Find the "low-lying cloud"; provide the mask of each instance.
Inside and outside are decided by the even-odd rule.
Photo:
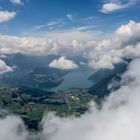
[[[78,66],[75,62],[74,64],[74,61],[68,59],[62,56],[62,57],[59,58],[52,61],[49,65],[49,67],[61,69],[69,70],[78,68]]]
[[[23,121],[18,117],[14,116],[8,116],[4,118],[0,118],[0,140],[27,140],[27,132],[24,125]]]
[[[0,74],[7,72],[13,71],[13,69],[6,64],[3,60],[0,60]]]

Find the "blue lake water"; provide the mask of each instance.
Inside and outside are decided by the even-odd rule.
[[[84,70],[76,70],[71,72],[67,74],[62,78],[64,79],[63,82],[57,87],[49,89],[55,91],[62,90],[66,90],[72,88],[86,88],[90,87],[93,83],[88,80],[88,77],[91,76],[92,73],[93,75],[94,71],[90,69],[91,70],[87,69],[82,69]]]

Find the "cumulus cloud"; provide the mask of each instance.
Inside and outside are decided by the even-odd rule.
[[[119,0],[115,1],[113,1],[103,4],[101,10],[100,9],[101,12],[106,14],[117,11],[122,9],[129,8],[127,7],[131,6],[136,3],[136,0],[128,0],[128,2],[124,3],[123,3]]]
[[[15,4],[21,5],[22,4],[22,0],[11,0],[9,1]]]
[[[32,36],[28,36],[22,37],[14,36],[0,35],[0,52],[3,53],[14,53],[19,52],[28,54],[41,55],[53,54],[66,55],[80,55],[84,53],[90,49],[87,48],[92,47],[93,47],[95,43],[94,38],[94,34],[80,31],[71,31],[67,30],[69,31],[55,32],[51,32],[45,35],[38,37]],[[91,42],[87,42],[90,40],[92,40]]]
[[[0,23],[6,22],[12,19],[16,16],[16,12],[12,11],[13,12],[5,11],[0,11]]]
[[[13,71],[13,69],[7,65],[4,61],[0,60],[0,74],[7,72]]]
[[[66,69],[67,70],[74,69],[78,68],[78,66],[75,62],[74,64],[74,61],[67,59],[66,58],[62,56],[63,57],[61,57],[58,59],[53,60],[49,65],[49,67],[51,67],[61,69]]]
[[[130,58],[139,57],[140,55],[140,23],[137,23],[133,21],[129,21],[129,23],[118,28],[112,36],[112,37],[109,38],[104,40],[99,43],[98,43],[97,47],[94,47],[93,52],[90,52],[91,62],[90,60],[89,65],[95,68],[107,68],[112,69],[114,68],[114,64],[121,62],[124,58]]]
[[[119,10],[123,9],[127,7],[128,6],[124,4],[124,5],[120,3],[116,3],[110,2],[111,3],[107,3],[103,5],[101,10],[99,10],[103,13],[107,13],[105,14],[109,13]]]

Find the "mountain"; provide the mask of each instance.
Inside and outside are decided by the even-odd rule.
[[[2,60],[6,62],[6,64],[14,69],[14,71],[12,72],[6,73],[0,76],[0,84],[5,85],[22,86],[39,87],[43,87],[45,88],[50,87],[54,87],[59,85],[63,81],[63,77],[66,73],[65,71],[53,68],[48,67],[49,63],[53,60],[59,57],[55,55],[43,56],[35,56],[27,55],[19,53],[15,53],[17,54],[9,54],[5,55],[6,57],[1,58]]]
[[[121,79],[121,76],[127,69],[128,64],[131,62],[131,59],[127,59],[122,62],[114,65],[114,69],[110,70],[111,69],[103,69],[99,70],[89,77],[89,81],[90,80],[95,83],[94,84],[93,86],[89,88],[89,93],[93,95],[95,95],[99,97],[103,97],[109,95],[110,92],[119,88],[120,87],[119,83]],[[115,84],[109,85],[113,82]],[[110,88],[109,86],[110,85]]]
[[[60,56],[54,55],[49,55],[39,56],[29,55],[20,53],[16,53],[14,54],[5,54],[5,57],[1,58],[4,62],[5,61],[8,66],[15,67],[16,71],[27,71],[31,70],[35,68],[42,67],[48,67],[49,63],[55,59],[59,57]]]
[[[0,84],[4,85],[21,86],[27,86],[39,88],[46,88],[55,87],[61,84],[63,80],[63,76],[72,71],[68,70],[63,70],[54,68],[50,68],[49,65],[54,59],[57,59],[61,56],[57,55],[52,55],[36,56],[19,53],[14,53],[16,54],[4,54],[5,57],[1,57],[1,58],[8,66],[12,67],[14,71],[9,73],[6,73],[2,75],[0,75]],[[85,58],[76,56],[77,57],[69,57],[67,58],[72,60],[79,65],[79,69],[83,68],[86,66],[82,66],[81,67],[80,62],[86,63],[87,60]]]
[[[55,112],[60,116],[65,116],[69,115],[78,116],[84,113],[88,108],[88,104],[90,100],[94,99],[94,96],[88,93],[87,90],[77,89],[75,89],[68,91],[55,92],[45,91],[39,88],[26,87],[24,86],[20,87],[4,86],[0,86],[0,108],[2,109],[0,112],[0,118],[2,118],[9,114],[18,114],[22,118],[28,129],[33,130],[38,130],[39,128],[40,120],[41,122],[44,112],[56,111]]]

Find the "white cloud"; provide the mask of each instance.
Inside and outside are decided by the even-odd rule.
[[[136,0],[135,1],[133,0],[129,0],[128,2],[124,3],[123,3],[119,0],[115,1],[113,1],[103,4],[101,10],[100,9],[101,12],[106,14],[117,11],[123,9],[128,8],[130,6],[134,5],[136,3]]]
[[[66,69],[67,70],[74,69],[78,68],[78,66],[75,62],[74,64],[74,61],[67,59],[66,58],[62,56],[63,57],[61,57],[58,59],[53,60],[49,65],[49,67],[51,67],[61,69]]]
[[[22,1],[23,0],[10,0],[11,3],[12,1],[12,3],[20,5],[23,4]]]
[[[0,23],[6,22],[12,19],[16,16],[16,12],[12,11],[13,12],[5,11],[0,11]]]
[[[89,48],[89,46],[93,46],[89,44],[95,44],[95,42],[93,41],[91,43],[87,42],[92,39],[92,41],[94,38],[94,34],[85,32],[69,30],[68,31],[64,31],[60,32],[61,31],[51,32],[49,33],[39,37],[32,36],[20,37],[16,36],[12,36],[0,35],[0,52],[3,53],[14,53],[18,52],[36,55],[56,54],[63,55],[75,55],[79,54],[80,55],[84,53],[86,48]]]
[[[114,64],[115,64],[122,61],[124,57],[125,58],[129,58],[140,57],[140,23],[135,23],[134,21],[130,21],[128,24],[124,25],[123,25],[119,28],[116,31],[109,39],[106,39],[99,43],[98,44],[93,50],[90,54],[91,60],[89,64],[91,66],[98,69],[99,68],[107,68],[111,69],[114,68]]]
[[[44,31],[44,29],[48,30],[46,29],[50,30],[54,30],[59,27],[61,27],[65,24],[65,20],[61,18],[57,18],[59,19],[55,19],[53,20],[48,22],[48,23],[40,25],[34,26],[34,30],[37,31],[39,31],[43,29]]]
[[[124,5],[120,3],[116,3],[110,2],[112,3],[107,3],[103,5],[101,11],[103,13],[107,13],[105,14],[109,13],[122,9],[126,8],[126,5]]]
[[[12,70],[12,68],[8,66],[7,65],[4,61],[0,60],[0,74],[7,72],[13,71]]]
[[[75,30],[82,31],[88,31],[93,29],[94,28],[96,27],[94,26],[81,26],[76,28],[75,29]]]

